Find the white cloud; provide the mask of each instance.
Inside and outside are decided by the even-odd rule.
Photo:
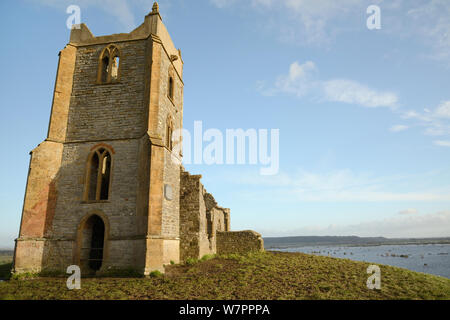
[[[438,140],[439,141],[434,141],[434,144],[438,146],[449,147],[450,147],[450,141],[446,141]]]
[[[399,100],[398,96],[393,92],[376,90],[354,80],[340,79],[320,80],[318,69],[314,62],[308,61],[302,64],[296,61],[290,65],[288,74],[279,76],[272,87],[267,88],[263,84],[263,82],[259,82],[258,90],[264,95],[290,94],[298,97],[313,96],[319,101],[337,102],[358,105],[371,108],[378,107],[388,107],[393,110],[398,108]],[[424,134],[431,136],[441,136],[450,135],[450,100],[441,102],[434,110],[425,107],[422,112],[413,110],[401,111],[396,111],[403,119],[416,122],[416,126],[424,127]],[[413,125],[406,124],[391,126],[390,131],[395,133],[407,130]],[[448,146],[446,141],[436,141],[435,145]]]
[[[367,7],[374,4],[381,6],[382,20],[382,27],[381,32],[395,39],[409,38],[414,42],[422,46],[427,53],[426,57],[450,63],[450,0],[430,0],[426,1],[420,0],[411,1],[395,0],[260,0],[209,0],[220,9],[233,5],[250,8],[265,15],[264,33],[268,30],[278,32],[280,39],[286,42],[303,45],[318,44],[329,44],[336,36],[345,32],[353,32],[365,27],[365,21],[360,17],[365,17]]]
[[[265,236],[345,236],[350,236],[355,235],[369,237],[376,237],[381,236],[395,238],[416,238],[439,237],[450,237],[450,211],[442,211],[444,212],[433,213],[422,215],[405,215],[392,217],[381,220],[376,220],[349,225],[331,225],[327,227],[306,226],[287,230],[276,231],[275,228],[270,230],[258,230]]]
[[[412,19],[411,24],[405,26],[412,28],[412,35],[431,47],[433,51],[430,55],[430,57],[438,60],[450,61],[450,1],[446,0],[432,0],[418,6],[413,7],[407,11],[408,18]]]
[[[307,192],[303,190],[294,190],[293,194],[296,194],[298,201],[313,202],[388,202],[411,201],[429,202],[432,201],[450,201],[450,195],[443,193],[438,194],[431,192],[397,192],[377,190],[340,190],[333,192]]]
[[[330,101],[361,105],[367,107],[395,107],[398,101],[396,94],[389,92],[380,92],[370,88],[357,82],[343,79],[337,79],[324,82],[323,85],[326,99]]]
[[[275,83],[275,87],[265,92],[271,95],[278,93],[276,92],[281,92],[293,94],[299,97],[301,97],[309,93],[314,85],[314,76],[316,72],[316,67],[313,61],[308,61],[304,64],[300,64],[296,61],[290,65],[289,69],[289,73],[286,75],[279,76]]]
[[[450,120],[450,101],[446,101],[442,103],[441,103],[438,107],[435,114],[436,114],[437,117],[442,118],[449,118]]]
[[[280,33],[280,39],[287,41],[292,41],[302,43],[315,44],[329,42],[333,34],[337,32],[339,28],[333,23],[333,28],[329,27],[331,23],[339,20],[343,21],[356,16],[351,14],[357,12],[364,12],[364,4],[359,0],[317,0],[313,1],[307,0],[249,0],[245,1],[227,0],[210,0],[213,4],[219,8],[224,8],[236,4],[247,6],[258,10],[277,20],[272,26],[276,31]]]
[[[418,212],[418,210],[413,208],[409,208],[411,209],[407,209],[400,211],[399,210],[399,215],[406,215],[417,214]]]
[[[450,101],[443,101],[433,110],[425,108],[423,113],[418,112],[413,110],[405,111],[401,112],[401,117],[406,120],[415,121],[417,125],[421,126],[425,128],[424,133],[425,135],[434,136],[441,136],[450,135]],[[434,144],[446,146],[445,141],[438,141]]]
[[[410,182],[418,176],[391,176],[381,177],[368,173],[356,173],[348,169],[344,169],[323,173],[319,173],[302,170],[289,174],[281,173],[276,176],[266,177],[255,175],[241,175],[237,177],[226,177],[234,183],[263,187],[270,187],[271,196],[275,195],[280,199],[287,202],[382,202],[415,201],[425,202],[434,201],[450,201],[450,186],[439,189],[424,189],[421,185],[415,186]],[[429,173],[420,175],[420,184],[422,184]],[[265,195],[256,194],[255,198],[265,197]]]
[[[410,111],[403,112],[402,117],[405,119],[419,119],[424,120],[426,119],[417,112],[413,110],[408,110]]]
[[[396,126],[392,126],[390,129],[391,132],[399,132],[407,130],[409,127],[405,125],[394,125]]]
[[[277,79],[273,88],[265,89],[261,90],[263,94],[270,95],[274,95],[278,93],[285,93],[292,94],[298,97],[302,97],[309,94],[314,94],[319,95],[322,100],[333,102],[339,102],[358,105],[366,107],[396,107],[398,100],[397,94],[390,92],[383,92],[376,90],[352,80],[340,79],[333,79],[324,81],[317,79],[317,68],[313,61],[308,61],[302,64],[296,61],[290,65],[288,74],[279,76]]]

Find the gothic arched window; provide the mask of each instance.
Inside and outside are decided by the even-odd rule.
[[[172,76],[169,76],[168,91],[168,96],[172,101],[174,98],[174,80]]]
[[[173,147],[173,122],[170,116],[167,118],[166,127],[166,145],[169,150],[172,151]]]
[[[109,199],[109,194],[111,174],[111,166],[112,160],[111,155],[109,151],[103,148],[100,148],[92,152],[88,160],[87,173],[85,196],[85,201],[105,201]]]
[[[99,68],[98,75],[98,83],[109,83],[117,81],[119,77],[120,63],[120,53],[118,48],[113,45],[110,45],[103,50],[100,56]]]

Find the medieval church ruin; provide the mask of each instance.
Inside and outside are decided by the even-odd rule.
[[[69,43],[60,53],[47,139],[32,151],[19,237],[16,242],[13,272],[17,273],[47,270],[64,271],[71,265],[78,265],[85,274],[99,273],[114,269],[133,269],[147,275],[154,270],[165,271],[163,266],[214,253],[245,252],[264,249],[261,236],[253,231],[230,232],[230,210],[219,207],[211,194],[207,193],[200,180],[201,176],[190,175],[181,165],[182,152],[174,147],[173,132],[183,127],[183,62],[180,50],[176,49],[160,16],[156,2],[152,12],[146,16],[143,24],[130,33],[95,37],[83,23],[72,30]]]

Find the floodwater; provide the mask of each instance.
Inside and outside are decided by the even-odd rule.
[[[369,246],[356,247],[346,246],[315,246],[295,247],[283,249],[274,249],[278,251],[293,252],[299,252],[354,260],[359,261],[371,262],[375,264],[381,264],[399,267],[419,272],[437,275],[450,278],[450,244],[430,244],[426,245],[391,245]]]

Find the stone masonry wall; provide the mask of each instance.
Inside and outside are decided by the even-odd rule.
[[[142,40],[130,42],[113,43],[120,51],[120,60],[119,79],[118,83],[102,84],[97,84],[97,75],[101,52],[105,48],[105,44],[78,47],[73,84],[73,88],[69,114],[69,121],[67,131],[67,141],[96,141],[133,138],[140,138],[146,131],[146,106],[144,105],[145,67],[146,42]]]
[[[159,50],[160,55],[160,76],[159,99],[158,131],[163,139],[164,144],[167,140],[167,120],[171,119],[174,131],[182,128],[183,104],[183,82],[173,70],[173,64],[170,60],[170,58],[164,50]],[[162,235],[169,238],[179,238],[180,231],[179,228],[180,224],[179,220],[180,188],[180,170],[182,158],[178,149],[169,150],[166,145],[165,151],[163,184],[168,186],[172,192],[172,200],[167,197],[163,197],[162,220]],[[169,99],[169,74],[173,79],[174,88],[173,99]]]
[[[205,209],[201,206],[200,195],[200,182],[201,176],[192,176],[187,172],[181,170],[180,177],[180,182],[181,186],[180,191],[180,260],[184,261],[189,258],[198,258],[199,253],[201,228],[200,223],[200,216],[205,213]]]
[[[148,106],[145,105],[145,98],[147,42],[143,40],[113,43],[120,51],[119,82],[106,84],[97,84],[97,76],[101,52],[109,43],[90,45],[78,45],[73,76],[73,85],[68,113],[67,133],[60,167],[58,171],[58,196],[54,218],[45,247],[43,267],[53,269],[74,264],[74,253],[76,249],[77,232],[83,218],[91,214],[102,214],[110,228],[107,232],[104,266],[143,268],[145,252],[145,228],[142,228],[144,220],[142,209],[138,211],[138,196],[141,188],[145,193],[146,188],[145,183],[140,182],[140,168],[142,147],[145,143]],[[112,158],[110,192],[108,201],[86,202],[83,197],[86,184],[86,171],[89,154],[97,147],[106,147],[111,153]],[[144,201],[141,207],[146,205],[141,194],[140,201]]]
[[[238,231],[236,232],[217,232],[217,254],[233,254],[231,253],[243,254],[251,252],[255,252],[264,251],[264,243],[262,238],[260,234],[253,231]]]
[[[180,247],[181,261],[184,261],[189,258],[200,258],[208,254],[216,254],[216,233],[219,231],[229,231],[229,209],[225,209],[217,206],[217,203],[211,194],[207,193],[203,185],[200,180],[201,175],[191,175],[187,172],[181,171],[180,215],[180,227],[181,243]]]
[[[119,141],[109,141],[103,144],[113,151],[112,158],[110,197],[108,201],[92,202],[84,202],[83,195],[86,184],[86,162],[90,153],[99,143],[94,142],[65,144],[63,155],[63,159],[60,170],[58,188],[58,198],[50,236],[53,241],[48,243],[44,267],[51,268],[62,265],[68,265],[72,264],[74,246],[77,236],[77,231],[83,218],[89,214],[103,214],[110,226],[107,236],[109,248],[108,253],[108,259],[105,259],[105,267],[112,265],[116,267],[137,267],[144,263],[137,261],[135,257],[144,256],[142,243],[145,235],[138,229],[142,222],[138,216],[136,207],[138,186],[138,164],[139,140]],[[62,242],[60,244],[55,242],[57,240]]]

